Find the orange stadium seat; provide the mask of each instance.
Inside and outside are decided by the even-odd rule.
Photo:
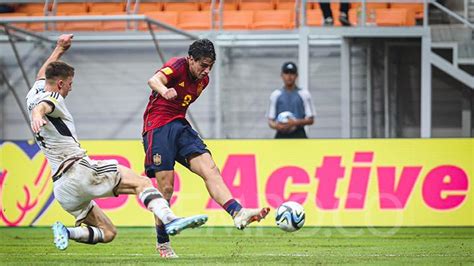
[[[15,12],[13,13],[0,13],[0,18],[13,17],[25,17],[29,15],[27,13],[23,13]],[[27,28],[28,24],[26,23],[11,23],[10,25],[21,28]]]
[[[306,24],[309,26],[322,26],[323,22],[323,16],[321,10],[317,9],[312,9],[314,10],[307,10],[306,15]]]
[[[366,7],[367,11],[374,9],[386,9],[389,7],[388,3],[366,3]],[[362,8],[362,4],[360,3],[351,3],[351,9],[355,9]]]
[[[290,29],[294,27],[294,13],[290,10],[264,10],[260,11],[255,11],[254,17],[254,21],[252,27],[255,29]]]
[[[145,12],[145,15],[150,18],[167,24],[171,26],[176,27],[178,26],[178,12],[170,11],[166,11],[162,12]],[[140,31],[141,30],[148,30],[148,26],[145,22],[141,22],[139,26]],[[154,26],[153,29],[155,30],[163,29],[158,27]]]
[[[209,11],[187,11],[185,12],[181,12],[179,13],[178,22],[178,27],[182,29],[191,30],[207,30],[211,29],[211,12]]]
[[[275,0],[276,9],[290,9],[294,10],[297,2],[298,1],[299,5],[301,3],[299,0]],[[313,3],[309,2],[306,5],[306,9],[314,9],[313,5],[314,5]],[[319,7],[319,4],[316,4],[317,7],[315,8]]]
[[[77,22],[58,22],[56,28],[60,31],[97,31],[101,30],[102,26],[102,22],[100,21],[91,21],[79,22],[75,21]],[[105,14],[101,12],[97,12],[81,13],[74,12],[72,13],[57,13],[57,16],[94,16],[103,15]]]
[[[175,11],[179,12],[190,11],[199,11],[199,3],[197,2],[167,2],[163,3],[164,7],[164,11]]]
[[[315,10],[308,10],[307,13],[307,25],[310,26],[322,26],[323,24],[323,17],[322,10],[318,9],[313,9]],[[357,25],[358,20],[357,15],[358,11],[354,9],[350,9],[348,13],[351,25]],[[339,9],[333,9],[332,12],[334,18],[334,26],[341,26],[341,24],[338,18],[340,13]]]
[[[44,15],[44,10],[45,4],[43,3],[31,3],[27,4],[21,4],[16,10],[16,12],[23,13],[27,13],[28,15],[32,15],[33,13],[37,14],[38,13],[43,13]],[[48,6],[47,11],[51,10],[50,9],[50,6]]]
[[[89,12],[94,13],[102,13],[106,14],[111,13],[124,12],[126,7],[122,4],[124,3],[112,2],[108,3],[100,2],[93,2],[89,3]]]
[[[356,26],[358,23],[358,11],[355,9],[350,9],[348,13],[349,17],[349,22],[350,20],[351,25]]]
[[[224,3],[223,10],[237,10],[238,8],[237,2],[234,0],[225,0]],[[210,11],[211,3],[209,2],[203,2],[202,4],[201,2],[200,10],[205,11]],[[214,8],[216,9],[214,10],[219,10],[220,6],[220,2],[218,1],[217,0]]]
[[[227,11],[223,12],[223,20],[222,25],[223,29],[230,30],[247,30],[251,28],[253,21],[254,11]]]
[[[129,23],[130,27],[133,27],[134,23],[135,22],[119,21],[103,21],[101,26],[100,29],[100,30],[107,31],[123,31],[127,29]],[[108,13],[105,15],[126,15],[126,13],[124,12],[120,12],[116,13]]]
[[[423,4],[411,3],[391,3],[390,6],[390,8],[398,9],[402,8],[404,9],[413,10],[417,19],[422,19],[424,14],[423,15],[424,9]]]
[[[43,31],[47,28],[45,27],[48,26],[48,30],[52,30],[54,25],[54,23],[34,22],[36,23],[28,23],[28,30],[33,31]],[[33,13],[29,15],[31,16],[39,17],[43,17],[45,16],[43,12],[39,12],[37,13]]]
[[[82,3],[59,3],[56,8],[56,13],[87,13],[88,11],[88,7],[86,3],[84,2]]]
[[[276,9],[279,10],[288,10],[286,9],[294,10],[296,7],[296,2],[281,2],[276,5]]]
[[[136,10],[136,13],[139,14],[143,14],[149,12],[158,12],[163,10],[163,7],[161,3],[151,2],[144,2],[138,4],[138,10]]]
[[[415,17],[415,11],[407,9],[376,9],[376,24],[379,26],[413,26],[416,24]]]
[[[277,11],[278,10],[287,10],[285,9],[295,10],[297,1],[293,0],[289,0],[285,1],[283,0],[279,0],[275,3]],[[307,9],[311,9],[312,7],[312,3],[307,3]]]
[[[240,8],[238,9],[243,10],[251,10],[255,11],[268,10],[272,10],[276,7],[275,6],[273,2],[268,0],[266,1],[250,1],[241,0],[239,4]]]

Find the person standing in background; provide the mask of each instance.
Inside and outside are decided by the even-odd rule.
[[[270,103],[267,115],[269,127],[277,131],[275,138],[307,138],[304,126],[313,124],[315,113],[310,94],[307,90],[304,90],[296,86],[296,80],[298,75],[296,63],[291,62],[283,63],[281,75],[284,85],[283,87],[274,91],[273,92],[270,97]]]

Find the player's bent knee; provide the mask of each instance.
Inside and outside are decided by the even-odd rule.
[[[149,178],[143,177],[144,176],[139,176],[137,182],[137,191],[140,192],[146,189],[146,188],[153,187],[153,185]]]
[[[117,234],[117,231],[115,227],[111,227],[113,228],[108,228],[105,230],[104,231],[104,235],[103,242],[106,243],[113,241]]]

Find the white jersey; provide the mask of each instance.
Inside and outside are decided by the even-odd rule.
[[[85,157],[86,151],[80,147],[77,137],[73,118],[67,108],[63,97],[57,92],[53,92],[45,91],[45,80],[37,80],[27,95],[27,107],[31,121],[31,115],[32,111],[39,103],[44,102],[50,104],[53,109],[52,113],[46,114],[44,118],[47,122],[35,136],[37,143],[47,158],[53,170],[53,174],[56,173],[62,162],[74,157]]]

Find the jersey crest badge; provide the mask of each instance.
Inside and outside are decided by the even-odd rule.
[[[159,154],[154,154],[153,157],[153,161],[154,165],[158,166],[161,165],[162,160],[161,159],[161,155]]]

